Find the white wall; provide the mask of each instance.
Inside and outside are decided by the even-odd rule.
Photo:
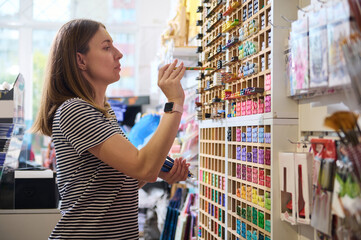
[[[138,30],[137,49],[138,53],[137,65],[138,74],[136,77],[138,81],[136,91],[136,95],[149,95],[151,87],[151,63],[155,58],[160,45],[161,35],[165,30],[169,19],[171,19],[171,12],[172,5],[178,0],[138,0],[137,7]]]

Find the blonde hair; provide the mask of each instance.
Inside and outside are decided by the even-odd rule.
[[[48,136],[52,136],[52,126],[54,115],[58,107],[65,101],[71,98],[80,98],[92,105],[100,111],[107,117],[109,117],[108,109],[109,105],[104,98],[104,106],[98,106],[94,100],[94,90],[88,81],[83,78],[77,66],[77,62],[76,58],[77,52],[85,54],[89,51],[89,42],[99,29],[101,27],[105,27],[103,24],[92,20],[82,19],[77,19],[69,22],[62,26],[58,32],[54,40],[50,51],[47,68],[45,75],[40,108],[36,119],[31,131],[34,133],[40,133]]]

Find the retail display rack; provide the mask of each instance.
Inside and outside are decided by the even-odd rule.
[[[1,185],[2,176],[4,172],[12,171],[17,168],[19,163],[18,160],[21,148],[23,137],[25,131],[24,116],[24,81],[23,77],[20,73],[12,84],[11,82],[11,88],[7,90],[0,90],[0,110],[1,108],[0,117],[0,183]]]
[[[201,71],[198,78],[198,92],[200,101],[197,105],[199,112],[198,117],[200,121],[199,162],[199,239],[283,239],[286,233],[289,239],[297,239],[297,233],[292,227],[280,220],[278,152],[294,149],[287,139],[296,139],[298,130],[298,110],[297,103],[287,97],[283,54],[284,43],[288,36],[288,30],[276,27],[285,23],[280,16],[294,17],[297,13],[298,1],[274,0],[243,0],[239,1],[229,0],[202,0],[197,10],[199,17],[197,24],[202,28],[198,36],[199,66],[213,70]]]

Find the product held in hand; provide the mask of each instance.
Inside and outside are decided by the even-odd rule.
[[[215,70],[215,68],[209,67],[185,67],[187,71],[188,70],[196,70],[200,71],[205,70]],[[175,71],[177,68],[174,68]]]
[[[161,169],[161,171],[165,172],[169,172],[172,168],[174,163],[174,159],[173,159],[168,156],[167,156],[165,161]],[[193,174],[190,172],[188,172],[188,177],[193,177]]]

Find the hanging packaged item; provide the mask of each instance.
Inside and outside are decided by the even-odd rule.
[[[279,170],[280,182],[281,204],[281,211],[280,215],[282,220],[287,221],[294,225],[296,224],[296,199],[294,170],[294,153],[279,152]]]
[[[311,225],[316,229],[329,236],[331,236],[332,225],[331,204],[332,195],[334,178],[335,166],[335,162],[337,158],[335,144],[334,140],[326,139],[311,139],[312,148],[315,156],[314,158],[313,171],[313,205],[311,219]]]
[[[309,47],[310,69],[310,87],[321,87],[328,86],[328,63],[327,40],[327,23],[326,8],[320,8],[320,10],[313,12],[309,14]]]
[[[358,239],[361,234],[361,150],[361,145],[359,141],[361,135],[361,131],[358,122],[358,115],[352,112],[344,111],[339,111],[326,118],[324,124],[328,127],[336,131],[340,138],[340,144],[338,144],[338,151],[339,159],[336,163],[336,174],[334,182],[334,188],[332,202],[332,212],[335,216],[337,221],[334,227],[335,233],[339,239]]]
[[[345,60],[342,53],[341,47],[341,43],[344,39],[349,37],[352,33],[352,25],[350,5],[349,6],[348,0],[344,0],[340,1],[337,1],[332,5],[327,8],[327,19],[328,23],[327,27],[328,45],[328,52],[329,56],[328,60],[329,70],[329,87],[337,86],[341,86],[346,84],[350,84],[350,78],[347,73]]]
[[[310,211],[312,199],[311,196],[311,187],[312,165],[313,158],[311,153],[305,153],[279,152],[279,161],[281,200],[281,211],[280,215],[282,220],[287,221],[294,225],[298,223],[306,224],[310,224]]]
[[[361,213],[361,187],[354,170],[355,170],[349,160],[344,161],[338,160],[336,164],[337,164],[335,180],[334,185],[334,192],[332,200],[332,213],[342,220],[338,222],[335,233],[339,239],[345,239],[349,237],[356,239],[357,236],[360,236],[361,232],[361,221],[359,217]]]
[[[312,203],[312,165],[313,157],[311,153],[295,153],[295,165],[296,187],[296,192],[297,204],[296,208],[298,213],[297,223],[310,224],[311,211]]]
[[[305,15],[303,18],[300,18],[292,23],[291,42],[292,66],[292,78],[293,82],[291,84],[291,88],[295,90],[295,94],[302,93],[302,90],[307,90],[309,87],[309,47],[308,42],[309,44],[308,33],[308,16]]]

